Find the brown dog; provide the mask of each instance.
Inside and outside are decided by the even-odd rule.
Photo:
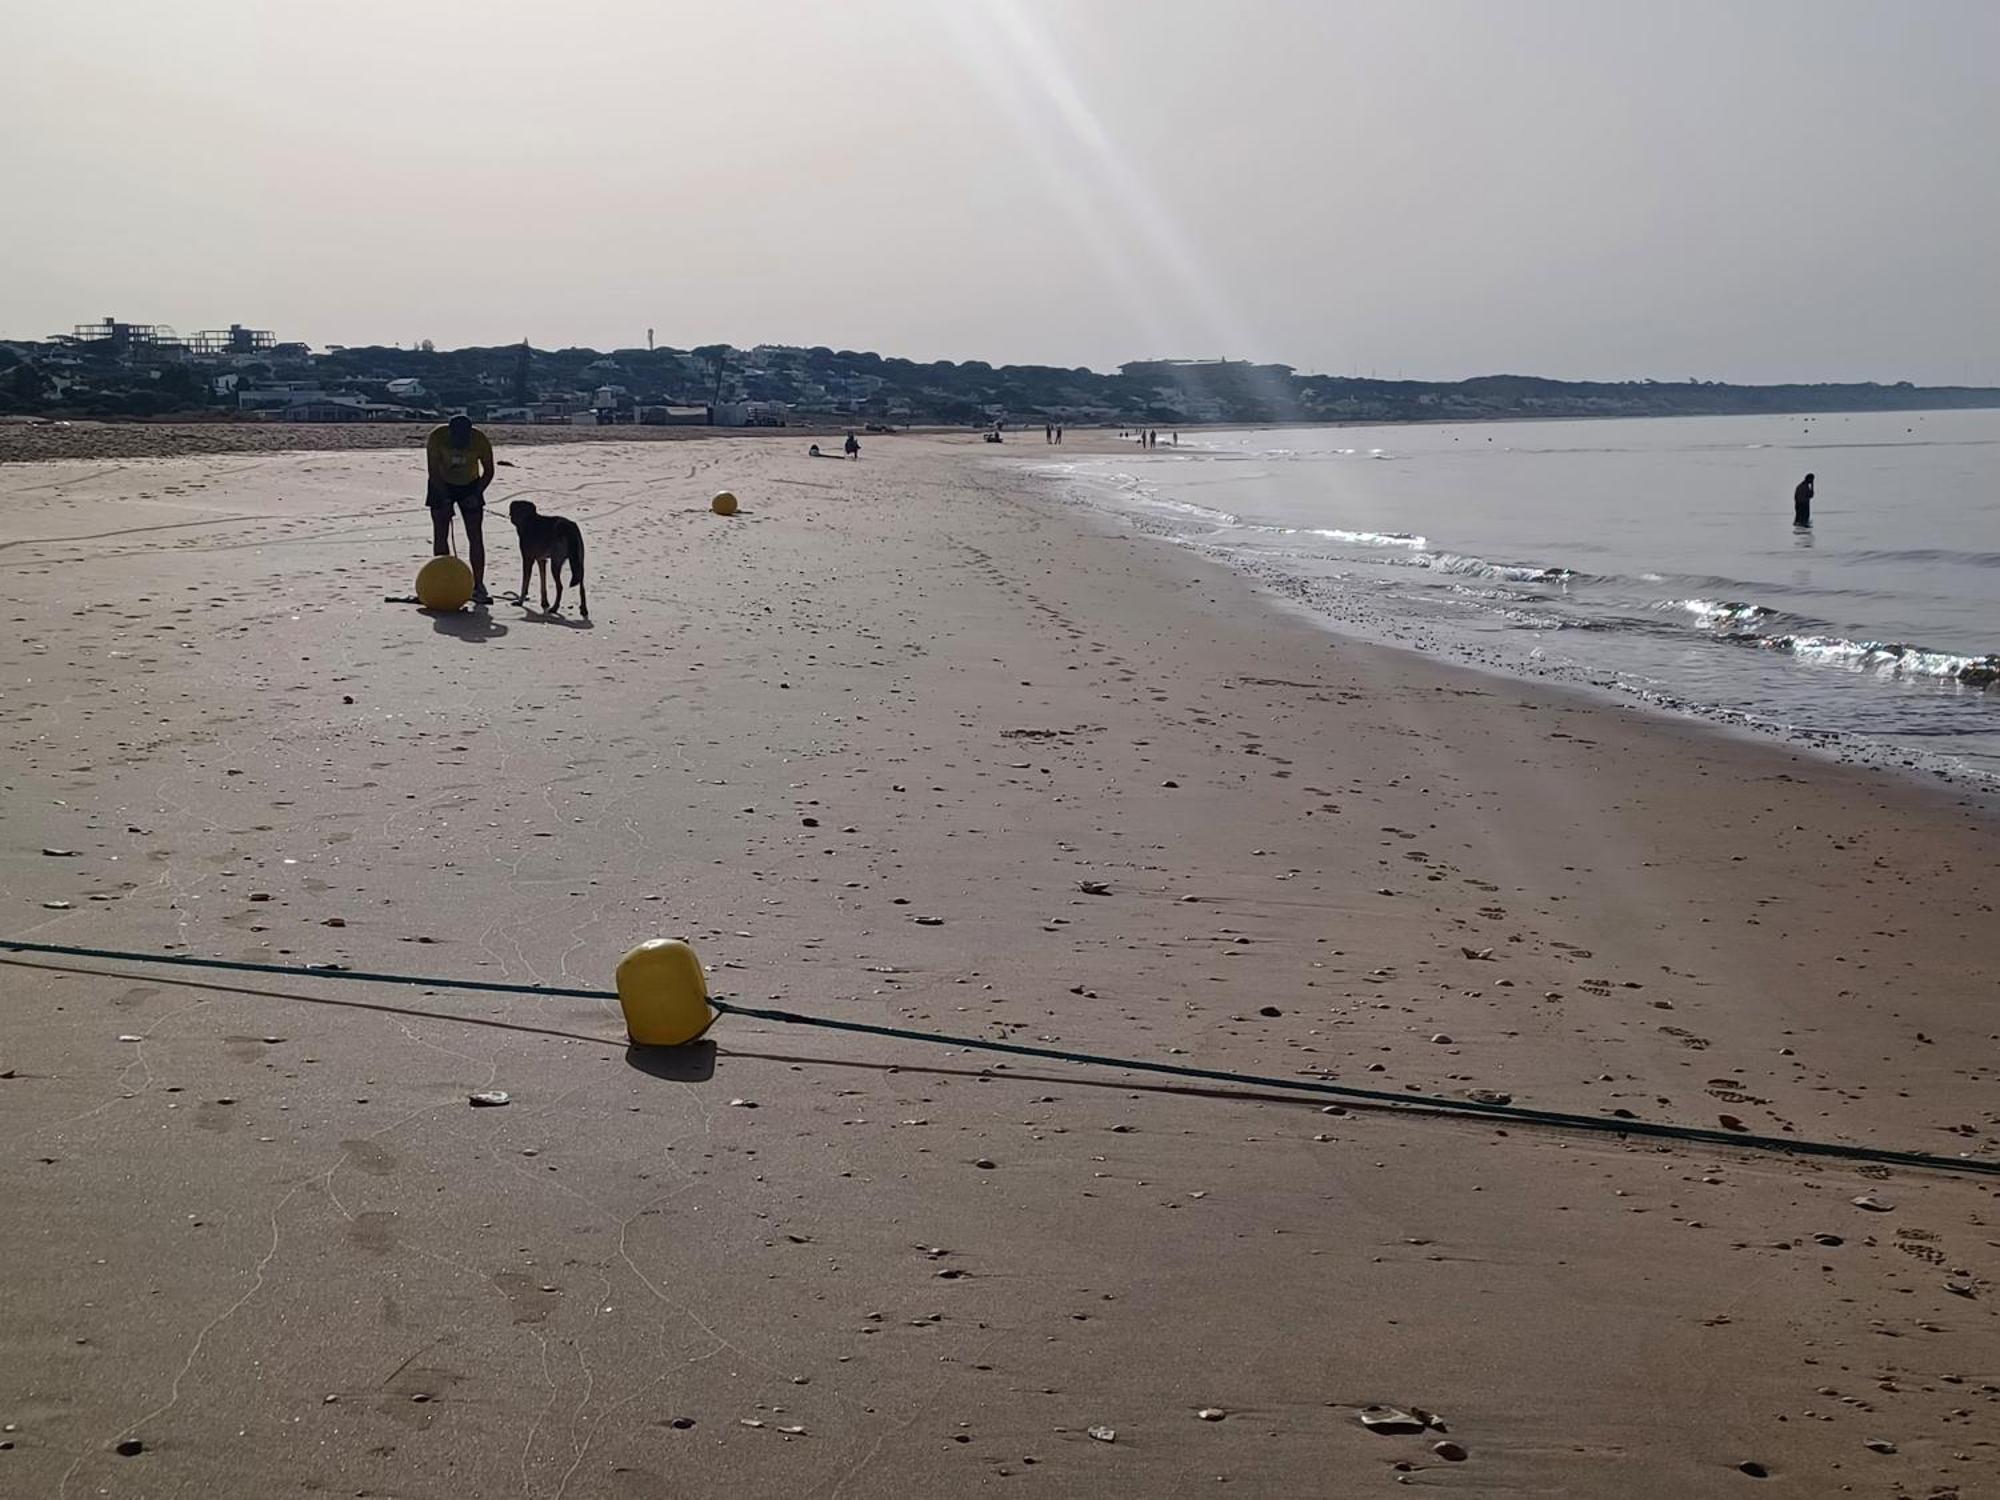
[[[540,598],[544,611],[560,610],[563,591],[562,564],[568,562],[577,594],[580,617],[589,619],[584,580],[584,544],[579,526],[569,518],[540,514],[532,502],[516,499],[509,504],[509,518],[519,534],[523,563],[523,578],[518,601],[525,605],[530,572],[540,565]],[[555,576],[556,592],[553,606],[550,602],[547,589],[552,564]]]

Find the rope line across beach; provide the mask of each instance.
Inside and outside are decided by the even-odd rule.
[[[781,1009],[745,1005],[710,997],[707,1002],[716,1012],[776,1023],[1050,1060],[1084,1066],[1141,1071],[1195,1080],[1300,1092],[1410,1110],[1443,1111],[1548,1127],[1937,1170],[2000,1176],[2000,1162],[1857,1144],[1788,1138],[1610,1116],[1571,1113],[1437,1095],[1392,1092],[1331,1083],[1104,1055],[840,1019]],[[619,1001],[615,991],[377,972],[322,965],[282,965],[0,939],[0,951],[106,961],[543,997]]]

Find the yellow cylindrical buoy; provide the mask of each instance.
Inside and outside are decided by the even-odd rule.
[[[679,1046],[696,1040],[709,1028],[718,1014],[709,1003],[705,976],[699,960],[686,942],[655,938],[639,945],[624,957],[616,968],[616,987],[632,1044],[639,1046]]]
[[[417,576],[415,591],[422,606],[429,610],[447,613],[462,609],[471,599],[474,589],[474,575],[469,565],[454,555],[434,556],[421,567]]]
[[[712,499],[711,506],[714,513],[721,516],[734,516],[738,509],[738,498],[731,492],[726,490],[717,493]]]

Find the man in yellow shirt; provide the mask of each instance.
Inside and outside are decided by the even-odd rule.
[[[496,470],[490,440],[462,413],[431,432],[426,443],[428,482],[427,502],[433,522],[435,556],[448,552],[448,536],[454,505],[464,521],[468,547],[467,558],[475,578],[474,603],[492,603],[483,583],[485,557],[482,532],[484,497]]]

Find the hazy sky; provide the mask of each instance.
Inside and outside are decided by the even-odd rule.
[[[1508,0],[1504,3],[1181,0],[845,0],[603,4],[0,0],[0,335],[38,336],[107,314],[194,330],[240,321],[308,341],[583,344],[806,342],[927,358],[1113,366],[1125,358],[1223,354],[1280,359],[1306,369],[1445,378],[1502,370],[1562,377],[2000,380],[2000,0],[1652,0]]]

